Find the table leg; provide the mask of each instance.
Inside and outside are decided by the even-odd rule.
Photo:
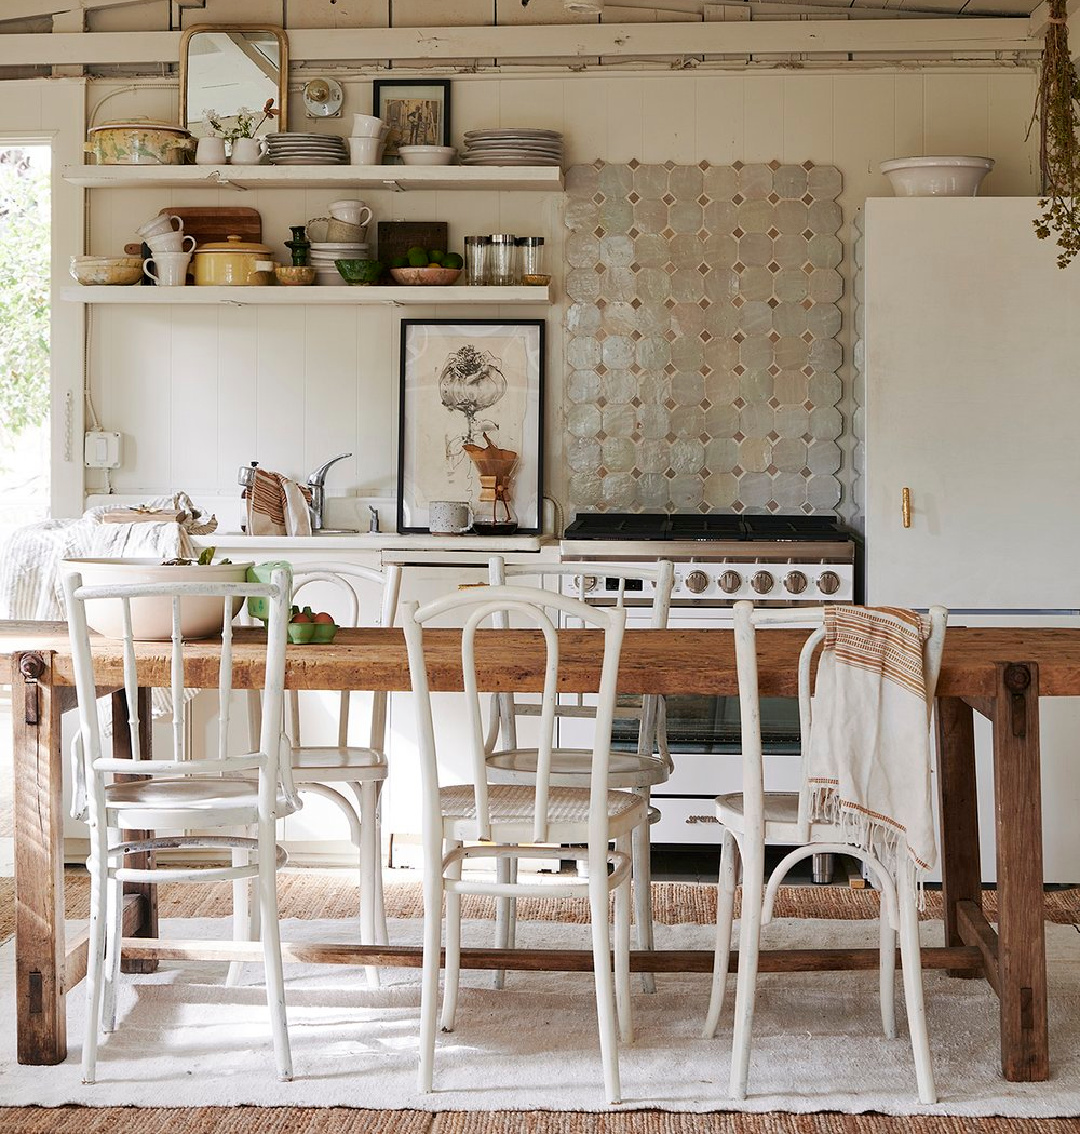
[[[937,775],[939,796],[942,887],[946,946],[964,945],[958,925],[957,908],[960,901],[972,901],[981,908],[982,895],[973,717],[973,708],[958,698],[948,697],[938,699],[936,706]],[[973,976],[969,971],[949,973],[954,976]]]
[[[1049,1076],[1046,968],[1044,930],[1039,723],[1038,667],[1034,664],[998,663],[994,727],[994,752],[997,852],[1000,1016],[1003,1075],[1011,1081],[1045,1081]]]
[[[134,754],[129,722],[126,692],[121,690],[111,695],[113,757],[132,759]],[[156,884],[127,882],[124,886],[124,894],[135,893],[143,898],[143,916],[140,927],[131,935],[142,937],[158,937],[158,909]],[[152,755],[152,712],[149,688],[139,688],[137,696],[137,726],[141,759],[150,759]],[[159,963],[153,959],[131,959],[122,961],[121,968],[124,973],[146,973],[156,971]],[[152,851],[127,856],[127,865],[140,869],[151,865]],[[131,840],[152,837],[152,831],[126,830],[123,837]],[[116,775],[115,782],[146,779],[137,775]]]
[[[14,729],[14,837],[15,850],[17,1059],[20,1064],[49,1065],[61,1063],[67,1056],[65,988],[65,951],[63,873],[63,792],[61,724],[63,697],[52,686],[52,652],[27,652],[14,655],[12,665],[12,710]]]

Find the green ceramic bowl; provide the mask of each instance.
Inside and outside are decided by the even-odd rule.
[[[379,260],[363,259],[340,259],[335,261],[338,272],[349,285],[372,285],[377,283],[384,270],[383,264]]]

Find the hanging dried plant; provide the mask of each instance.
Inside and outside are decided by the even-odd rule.
[[[1043,240],[1055,232],[1059,251],[1057,261],[1059,268],[1065,268],[1080,251],[1080,113],[1077,101],[1080,97],[1080,82],[1069,52],[1066,0],[1050,0],[1050,16],[1044,44],[1035,112],[1040,124],[1040,165],[1044,197],[1038,203],[1043,215],[1033,223],[1038,237]]]

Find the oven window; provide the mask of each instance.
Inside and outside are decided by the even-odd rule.
[[[669,695],[666,699],[668,744],[672,753],[686,752],[703,753],[738,753],[741,748],[739,699],[734,696]],[[767,698],[761,698],[761,722],[763,750],[768,753],[789,754],[800,752],[799,710],[797,698]],[[637,722],[616,720],[613,732],[613,747],[620,750],[637,750]],[[629,696],[620,696],[619,704],[633,704],[635,699]]]

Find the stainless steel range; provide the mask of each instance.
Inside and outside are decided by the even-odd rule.
[[[731,604],[746,597],[760,604],[792,606],[856,601],[856,544],[852,535],[832,516],[656,514],[582,514],[568,526],[560,547],[563,562],[581,562],[586,601],[612,601],[619,581],[604,578],[604,566],[669,558],[676,564],[670,627],[731,627]],[[667,698],[667,732],[676,767],[672,778],[653,793],[662,817],[652,831],[653,843],[682,845],[716,843],[715,795],[741,790],[740,726],[738,697],[677,696]],[[797,790],[800,779],[798,709],[794,698],[763,698],[762,727],[768,785],[775,790]],[[648,596],[643,590],[638,607],[627,593],[628,625],[647,625]],[[615,745],[635,746],[636,737],[615,735]]]

